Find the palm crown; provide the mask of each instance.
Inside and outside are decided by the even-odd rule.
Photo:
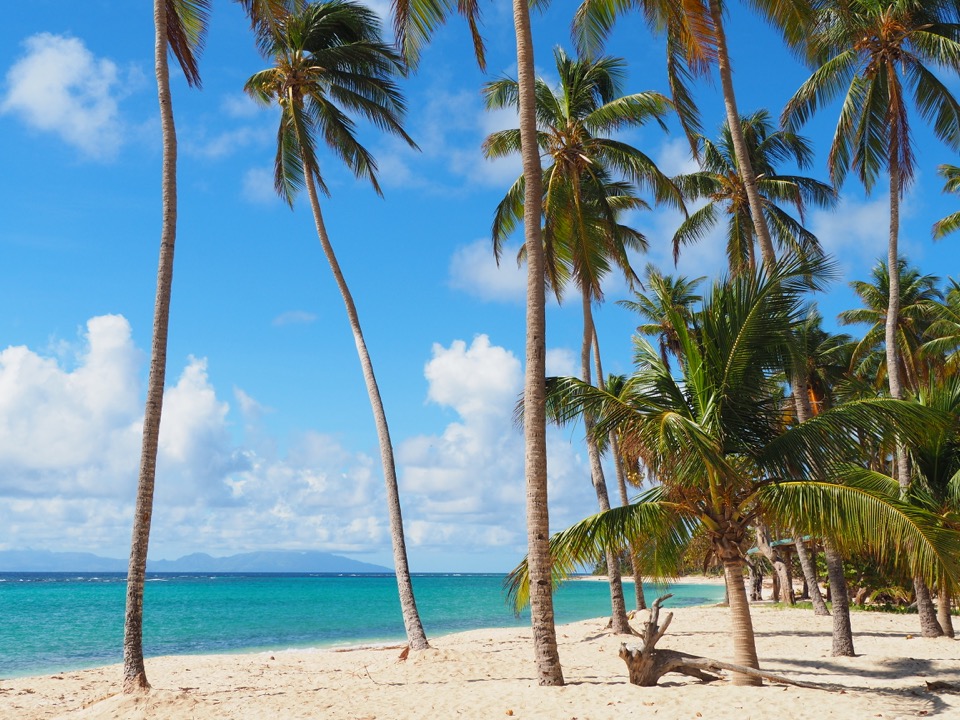
[[[333,0],[306,6],[302,11],[279,19],[269,52],[276,64],[251,76],[245,86],[246,92],[265,106],[277,102],[281,109],[275,165],[275,187],[279,195],[290,204],[304,184],[304,172],[307,167],[321,191],[329,195],[315,152],[317,137],[359,177],[366,177],[380,194],[376,161],[356,138],[356,123],[346,113],[351,112],[414,145],[400,124],[406,104],[392,77],[403,71],[403,62],[392,48],[380,40],[379,20],[371,10],[349,0]]]
[[[654,121],[661,125],[672,104],[662,95],[650,91],[621,96],[625,64],[621,58],[572,59],[558,47],[554,54],[560,82],[556,89],[541,77],[535,85],[539,148],[549,163],[543,170],[544,206],[544,243],[548,281],[559,296],[567,280],[572,277],[595,298],[603,298],[599,282],[615,263],[631,281],[635,278],[625,250],[646,248],[646,240],[642,235],[617,221],[622,211],[646,207],[646,203],[636,195],[636,187],[650,189],[657,201],[683,206],[679,191],[644,152],[612,136],[616,131]],[[497,208],[493,225],[494,251],[499,259],[503,242],[523,218],[525,181],[520,176]],[[484,152],[492,159],[520,152],[520,130],[512,129],[492,133],[484,142]],[[484,86],[488,107],[494,109],[517,105],[518,83],[505,77]]]
[[[743,135],[757,181],[763,212],[772,237],[784,249],[799,254],[819,254],[818,240],[803,224],[806,207],[811,204],[820,207],[830,207],[836,202],[836,194],[830,185],[805,176],[779,174],[776,166],[785,161],[792,161],[802,170],[812,163],[813,151],[807,139],[788,131],[773,129],[768,110],[760,110],[742,120]],[[699,241],[722,217],[727,216],[727,252],[730,272],[738,273],[755,266],[755,231],[744,183],[735,154],[729,126],[724,123],[717,144],[701,135],[697,137],[702,170],[675,178],[687,200],[708,200],[707,204],[684,221],[673,237],[675,260],[679,255],[681,246]],[[799,221],[784,210],[780,204],[792,205],[799,216]]]

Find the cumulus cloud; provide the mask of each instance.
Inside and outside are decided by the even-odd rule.
[[[92,317],[76,344],[54,343],[58,356],[48,357],[26,347],[8,347],[0,352],[0,547],[29,546],[123,554],[129,537],[140,452],[144,355],[132,342],[130,324],[121,316]],[[369,550],[383,542],[385,532],[378,469],[371,457],[346,450],[335,438],[315,432],[303,432],[280,457],[268,442],[254,449],[234,441],[229,404],[216,395],[205,359],[191,357],[165,393],[157,466],[153,539],[155,553],[174,555],[200,550],[229,552],[257,548],[294,547],[334,550]],[[239,388],[234,392],[244,420],[253,428],[265,408]]]
[[[433,356],[425,368],[429,401],[456,412],[458,417],[439,434],[414,437],[398,445],[398,458],[402,468],[402,491],[410,508],[410,540],[413,545],[442,548],[458,537],[458,547],[480,551],[485,548],[507,546],[520,553],[524,542],[524,440],[511,418],[523,384],[521,362],[507,349],[494,345],[486,335],[479,335],[469,344],[459,339],[448,346],[434,345]],[[576,510],[591,500],[590,478],[581,458],[574,452],[563,431],[550,430],[548,444],[549,482],[552,503],[560,508],[553,518],[556,528],[579,518]]]
[[[234,388],[231,404],[216,393],[206,359],[190,357],[167,387],[161,427],[151,541],[153,557],[174,557],[199,550],[217,554],[279,548],[379,554],[388,563],[389,533],[379,459],[348,448],[338,437],[313,429],[279,441],[264,441],[260,420],[266,408],[242,389]],[[119,557],[127,551],[138,472],[145,354],[132,343],[130,324],[121,316],[92,317],[74,343],[54,343],[58,353],[51,357],[22,346],[0,350],[0,546],[84,550]],[[524,441],[511,416],[522,387],[522,364],[513,353],[482,336],[435,346],[424,371],[427,401],[455,415],[440,432],[398,441],[397,454],[409,544],[424,565],[455,547],[458,553],[485,553],[485,569],[503,568],[524,554]],[[555,530],[579,519],[596,502],[579,446],[580,430],[551,429],[547,438],[552,522]],[[570,363],[570,353],[551,352],[552,364]]]
[[[458,247],[451,258],[449,269],[449,285],[483,300],[494,301],[521,302],[525,299],[527,277],[526,266],[518,266],[516,262],[518,246],[506,245],[503,250],[499,265],[494,256],[490,240],[478,240],[472,243]]]
[[[122,83],[117,65],[109,59],[97,58],[80,39],[47,33],[41,33],[27,38],[23,44],[25,52],[7,73],[4,93],[0,105],[0,111],[13,114],[34,129],[53,133],[91,158],[108,159],[114,156],[122,140],[123,128],[119,113],[118,100]]]

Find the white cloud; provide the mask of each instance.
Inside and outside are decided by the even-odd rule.
[[[690,145],[684,137],[667,139],[661,145],[656,156],[657,165],[663,173],[670,177],[700,171],[699,165],[692,155]]]
[[[273,326],[281,326],[297,324],[311,324],[317,320],[317,314],[306,311],[297,310],[283,312],[272,320]]]
[[[23,42],[26,52],[7,72],[5,92],[0,103],[0,111],[17,115],[28,125],[35,129],[53,133],[91,158],[108,159],[114,156],[123,139],[123,126],[119,115],[118,100],[121,84],[117,65],[109,60],[95,57],[80,39],[46,33],[41,33],[28,38]]]
[[[580,377],[580,361],[573,351],[565,348],[548,348],[545,355],[546,373],[547,376],[555,376]]]
[[[274,187],[274,171],[272,167],[255,167],[247,170],[244,174],[242,184],[242,196],[247,200],[256,204],[272,204],[279,200]]]
[[[121,556],[128,542],[138,470],[143,407],[141,375],[146,357],[132,342],[129,323],[119,315],[91,318],[79,343],[66,353],[57,341],[58,357],[45,357],[26,347],[8,347],[0,352],[0,546],[87,550]],[[378,469],[371,458],[351,452],[330,436],[307,431],[293,442],[285,457],[277,457],[270,442],[254,450],[233,440],[229,405],[216,396],[204,359],[191,358],[165,394],[157,466],[152,541],[154,557],[173,556],[202,549],[225,553],[254,548],[295,547],[334,550],[369,550],[383,542],[385,535]],[[244,419],[254,427],[263,407],[239,388],[235,391]]]
[[[245,93],[237,93],[223,96],[221,100],[221,107],[225,114],[232,118],[245,119],[254,117],[266,109]]]
[[[492,344],[487,336],[479,335],[469,344],[457,339],[448,347],[434,345],[433,357],[425,369],[429,400],[457,412],[458,419],[448,424],[440,435],[419,436],[405,441],[398,446],[398,458],[402,468],[402,494],[407,500],[411,544],[441,549],[456,537],[460,548],[481,550],[494,546],[508,546],[522,555],[524,540],[524,440],[521,432],[513,423],[513,410],[520,396],[523,380],[521,363],[510,351]],[[582,517],[579,511],[593,500],[588,471],[567,440],[568,430],[551,429],[548,434],[549,483],[552,507],[560,506],[552,524],[558,528]]]
[[[271,132],[268,128],[248,126],[233,129],[221,132],[209,138],[194,139],[187,145],[186,150],[192,155],[210,159],[219,159],[230,155],[250,146],[264,143],[269,139]]]
[[[278,453],[279,442],[263,439],[259,419],[266,408],[242,389],[232,391],[243,427],[233,425],[233,408],[216,393],[205,359],[190,358],[166,390],[158,456],[151,545],[153,557],[175,557],[202,549],[213,554],[277,548],[376,553],[388,563],[389,537],[379,460],[347,448],[337,437],[310,429],[286,440],[287,450]],[[121,558],[128,546],[140,450],[144,354],[134,346],[128,321],[116,315],[91,318],[79,340],[52,358],[22,346],[0,350],[0,546],[84,550]],[[522,387],[522,362],[482,334],[469,343],[455,340],[447,347],[436,345],[424,371],[428,401],[456,415],[440,433],[397,441],[397,455],[408,540],[421,566],[446,554],[454,542],[459,552],[476,553],[485,569],[504,568],[524,554],[524,438],[511,417]],[[578,445],[582,431],[552,428],[547,432],[552,524],[555,530],[579,519],[596,501]],[[569,363],[572,354],[553,350],[551,363]]]
[[[871,266],[881,256],[885,257],[889,235],[889,199],[887,195],[870,200],[860,202],[843,197],[834,210],[815,210],[809,214],[808,227],[818,238],[825,251],[836,257],[842,265],[858,267]]]
[[[525,265],[518,266],[516,260],[518,247],[513,245],[504,246],[499,265],[494,257],[491,240],[478,240],[472,243],[458,247],[451,258],[449,269],[449,283],[451,287],[462,290],[471,295],[484,300],[497,301],[522,302],[526,294],[527,273]]]

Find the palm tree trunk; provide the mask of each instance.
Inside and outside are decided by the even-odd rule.
[[[851,657],[855,655],[850,618],[849,597],[843,566],[843,560],[830,540],[824,540],[824,549],[831,595],[833,613],[832,656],[847,656]]]
[[[951,613],[951,595],[948,588],[941,584],[938,595],[938,606],[937,608],[939,624],[945,636],[952,638],[955,637]]]
[[[939,622],[937,612],[933,602],[929,587],[921,576],[915,576],[913,580],[921,629],[921,636],[927,638],[943,637],[944,631]]]
[[[610,450],[613,458],[621,505],[625,506],[629,504],[629,499],[626,484],[626,472],[624,466],[623,458],[620,453],[619,442],[615,431],[611,429],[609,436]],[[642,581],[642,575],[637,554],[632,543],[628,543],[627,548],[630,557],[631,569],[634,580],[636,610],[642,610],[647,608]],[[593,338],[593,346],[598,387],[603,385],[603,375],[598,338],[595,325],[594,327]]]
[[[728,126],[730,131],[739,173],[744,183],[751,215],[765,268],[769,271],[776,265],[776,256],[767,224],[762,211],[762,204],[756,181],[756,177],[747,150],[736,100],[732,77],[732,71],[722,17],[722,8],[719,0],[710,0],[709,4],[711,17],[715,27],[717,44],[718,66]]]
[[[166,0],[154,0],[155,41],[155,67],[162,132],[162,219],[150,367],[145,407],[140,464],[127,577],[123,651],[123,693],[129,693],[150,688],[145,671],[142,645],[143,601],[147,558],[152,517],[157,452],[164,391],[167,343],[176,233],[177,207],[176,179],[177,143],[169,81]]]
[[[613,632],[619,634],[632,634],[626,612],[619,561],[614,551],[608,547],[605,551],[605,556],[611,600],[611,624]],[[591,478],[596,494],[600,512],[610,511],[609,497],[597,442],[594,433],[595,421],[591,413],[585,411],[584,418],[587,452],[591,470]],[[589,293],[586,287],[582,287],[581,292],[583,315],[583,333],[581,353],[581,370],[584,382],[591,384],[591,368],[590,364],[592,344],[595,334]]]
[[[375,421],[384,476],[394,561],[402,614],[409,646],[416,651],[429,648],[416,605],[407,557],[393,450],[385,412],[371,361],[362,332],[356,307],[327,234],[316,190],[312,169],[304,162],[304,173],[317,233],[324,253],[343,299],[360,361],[364,379]]]
[[[533,44],[528,3],[524,0],[512,0],[517,50],[518,82],[518,103],[525,196],[524,206],[525,249],[527,262],[526,328],[524,407],[526,506],[531,617],[538,684],[558,687],[564,683],[557,645],[552,593],[547,482],[545,388],[545,310],[544,257],[541,234],[542,172],[537,141]]]
[[[772,565],[779,581],[780,593],[780,601],[794,605],[796,602],[792,586],[792,580],[786,564],[780,554],[771,545],[769,529],[764,522],[758,521],[756,525],[756,531],[757,547]]]
[[[889,387],[891,398],[903,399],[903,390],[900,372],[899,349],[897,343],[897,330],[899,323],[900,298],[899,254],[898,249],[899,227],[899,204],[902,184],[900,168],[898,163],[900,138],[894,128],[891,132],[889,162],[890,184],[890,216],[888,254],[888,283],[889,291],[887,315],[885,325],[885,346]],[[914,586],[923,637],[940,637],[943,633],[937,620],[936,612],[931,599],[929,589],[920,576],[914,578]],[[902,493],[906,493],[910,484],[910,471],[906,450],[898,440],[896,447],[897,473]]]
[[[756,651],[755,637],[747,597],[743,580],[743,562],[738,558],[725,558],[723,563],[725,574],[727,596],[730,608],[734,649],[733,663],[759,670],[759,663]],[[761,685],[761,679],[738,673],[733,673],[733,684],[738,686]]]
[[[820,590],[815,564],[801,535],[796,530],[792,530],[795,540],[798,558],[804,575],[815,615],[822,616],[831,615]],[[792,393],[794,398],[798,422],[802,423],[814,414],[809,403],[809,399],[806,389],[808,382],[805,370],[801,370],[794,374]]]

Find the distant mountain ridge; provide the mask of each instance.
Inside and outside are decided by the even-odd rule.
[[[219,573],[248,572],[306,573],[394,573],[391,568],[353,560],[342,556],[316,551],[286,551],[281,550],[243,553],[224,557],[213,557],[205,553],[196,553],[173,560],[148,561],[147,572],[215,572]],[[127,560],[102,557],[91,553],[20,550],[0,551],[0,572],[127,572]]]

